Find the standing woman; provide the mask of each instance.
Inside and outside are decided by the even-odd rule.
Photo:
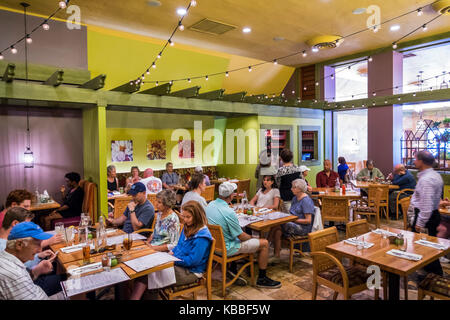
[[[291,202],[294,196],[291,190],[292,185],[292,181],[302,178],[300,168],[293,164],[293,153],[288,149],[283,149],[280,154],[280,158],[284,164],[279,168],[275,178],[276,182],[279,187],[281,199],[283,200],[283,206],[282,211],[288,213],[290,209]]]
[[[338,168],[338,173],[341,185],[342,183],[348,182],[346,178],[347,173],[349,168],[344,157],[338,157],[338,160],[339,164],[337,170]]]
[[[138,182],[141,180],[140,175],[139,177],[140,172],[139,168],[137,166],[133,166],[132,168],[131,166],[131,177],[127,178],[125,191],[127,192],[131,187],[134,183]]]
[[[116,191],[119,189],[119,185],[118,180],[116,174],[116,167],[113,165],[109,165],[107,168],[107,184],[108,192]]]

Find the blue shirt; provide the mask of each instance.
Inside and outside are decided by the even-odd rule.
[[[315,210],[313,200],[308,196],[307,196],[299,200],[295,196],[292,200],[290,209],[290,213],[297,216],[298,218],[302,219],[306,219],[306,214],[310,214],[312,215],[311,222],[310,224],[302,224],[302,228],[303,226],[307,231],[309,234],[311,231],[314,219]]]
[[[147,200],[146,200],[144,204],[135,206],[135,211],[136,217],[138,221],[142,222],[143,225],[142,228],[146,228],[150,227],[154,217],[154,208],[152,204]],[[127,233],[133,233],[134,231],[131,221],[130,212],[128,207],[127,207],[124,213],[124,214],[127,218],[123,226],[123,231]]]
[[[347,164],[340,164],[337,169],[338,169],[339,178],[344,181],[345,181],[345,175],[346,175],[349,168]]]
[[[400,190],[406,189],[407,188],[411,189],[415,189],[416,183],[414,176],[407,170],[406,169],[406,173],[403,175],[394,175],[394,179],[392,180],[392,184],[397,185],[398,185]]]
[[[177,173],[173,172],[170,174],[166,172],[162,175],[161,180],[162,182],[168,185],[174,185],[178,184],[179,180],[179,177]]]
[[[209,224],[221,226],[225,241],[226,248],[227,252],[227,256],[233,255],[240,249],[241,245],[241,241],[237,237],[244,232],[243,231],[239,224],[239,222],[236,214],[223,199],[217,199],[214,201],[210,202],[206,209],[206,214]]]

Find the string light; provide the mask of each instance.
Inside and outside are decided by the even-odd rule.
[[[67,6],[66,1],[61,1],[59,2],[59,6],[61,9],[65,9]]]
[[[229,77],[229,73],[228,70],[225,74],[226,77]]]
[[[414,91],[413,96],[414,97],[416,97],[416,93]]]
[[[181,31],[184,31],[185,28],[183,24],[182,25],[180,21],[178,29]]]
[[[252,67],[250,65],[248,68],[249,73],[250,72],[252,71]]]
[[[315,85],[318,86],[319,86],[319,82],[316,82]]]
[[[27,34],[26,41],[29,45],[30,44],[33,42],[32,38],[28,35]]]
[[[428,29],[426,24],[425,23],[422,27],[422,30],[425,31]]]
[[[171,45],[169,46],[174,46],[174,42],[170,39],[169,38],[168,43]]]
[[[160,59],[162,54],[162,52],[160,52],[157,56],[158,59]]]
[[[395,41],[392,45],[393,49],[397,49],[397,47],[398,47],[396,42]]]
[[[277,65],[278,64],[277,59],[274,59],[273,61],[274,65]]]
[[[417,11],[417,15],[420,16],[424,15],[423,14],[422,8],[419,8]]]
[[[3,54],[0,54],[0,60],[3,60],[4,58]]]
[[[375,96],[376,96],[376,92],[373,92],[372,95]]]
[[[378,26],[374,26],[373,29],[374,34],[375,33],[378,32]]]
[[[169,83],[171,86],[173,83],[172,79]]]
[[[210,80],[209,79],[208,74],[205,78],[206,81]]]
[[[331,76],[331,79],[334,79],[334,74],[331,74],[330,78]]]
[[[302,52],[302,56],[305,57],[307,56],[307,54],[306,50],[303,50]]]
[[[320,50],[316,47],[313,47],[312,50],[312,52],[316,53]]]
[[[49,24],[45,22],[42,26],[43,30],[48,31],[50,28]]]
[[[10,47],[11,51],[12,54],[16,54],[18,52],[16,48],[13,46]]]
[[[188,77],[188,82],[191,83],[191,79],[189,78]]]
[[[196,0],[192,0],[190,3],[191,6],[193,7],[197,6],[197,1]]]
[[[152,64],[152,68],[156,69],[156,65],[154,61]]]
[[[155,84],[157,87],[159,84],[159,82],[157,80]]]
[[[369,63],[370,62],[374,61],[373,60],[373,59],[370,55],[368,58]]]
[[[147,69],[146,72],[147,75],[151,74],[150,73],[149,69]]]

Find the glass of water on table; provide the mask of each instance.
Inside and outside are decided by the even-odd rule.
[[[58,222],[56,223],[55,224],[55,234],[58,235],[58,234],[62,236],[64,239],[64,223],[62,222]]]

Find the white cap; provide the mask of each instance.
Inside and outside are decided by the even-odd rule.
[[[300,172],[309,171],[310,171],[310,168],[309,168],[304,165],[303,165],[299,167]]]
[[[266,166],[270,165],[271,163],[271,159],[267,154],[267,149],[265,149],[261,151],[259,155],[260,163],[261,165]]]
[[[201,166],[196,166],[198,167],[195,167],[194,171],[197,172],[202,172],[203,170]]]
[[[226,181],[219,185],[218,191],[220,196],[224,197],[228,197],[237,189],[237,185],[235,183],[231,183],[231,182]]]

